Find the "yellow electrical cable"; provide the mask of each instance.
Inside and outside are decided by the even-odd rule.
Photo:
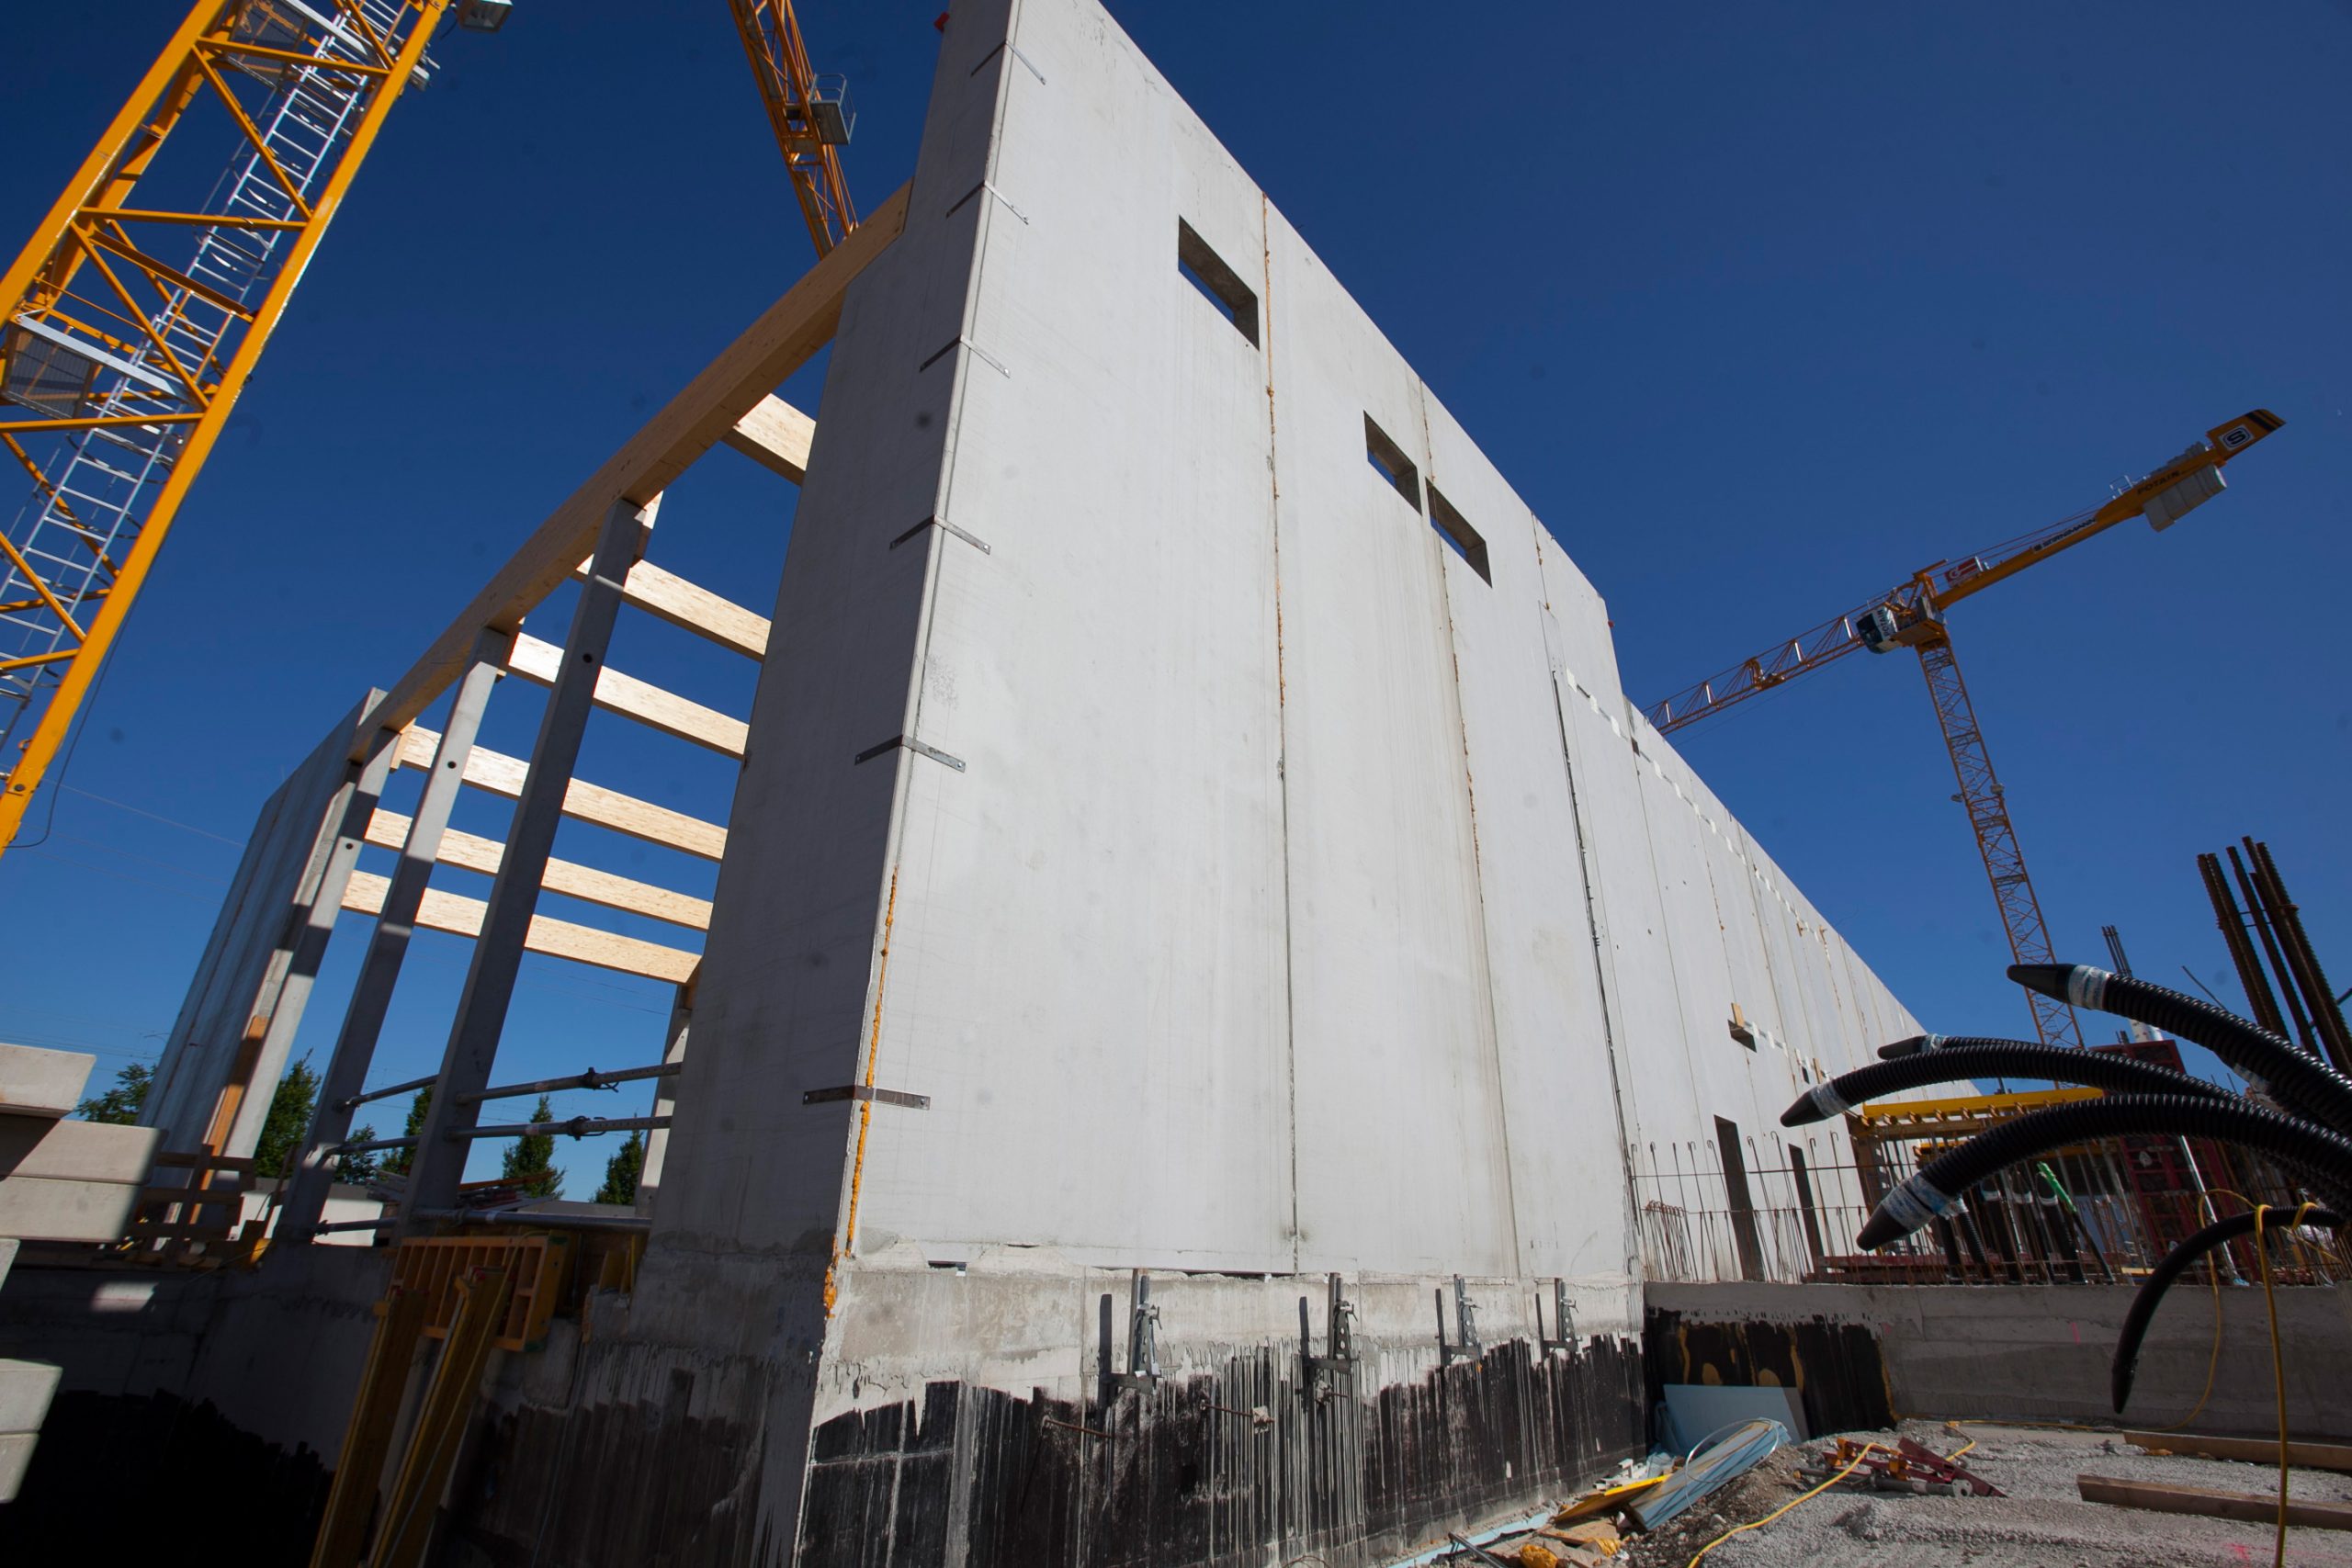
[[[1894,1451],[1873,1442],[1866,1444],[1851,1461],[1835,1474],[1764,1517],[1733,1528],[1706,1543],[1693,1555],[1686,1568],[1695,1568],[1699,1562],[1716,1547],[1738,1533],[1760,1528],[1776,1520],[1804,1502],[1834,1485],[1859,1466],[1874,1451]]]
[[[2289,1487],[2289,1447],[2283,1377],[2283,1354],[2278,1328],[2273,1281],[2265,1242],[2265,1225],[2271,1205],[2263,1204],[2255,1206],[2255,1240],[2268,1319],[2278,1437],[2278,1495],[2275,1530],[2274,1568],[2284,1568]],[[2313,1203],[2305,1200],[2297,1210],[2290,1228],[2300,1228]]]
[[[2223,1337],[2223,1309],[2219,1282],[2219,1260],[2209,1258],[2206,1265],[2211,1290],[2213,1312],[2213,1330],[2206,1380],[2199,1399],[2188,1416],[2169,1426],[2147,1428],[2152,1433],[2171,1433],[2184,1430],[2200,1415],[2210,1398],[2218,1368],[2218,1358]]]

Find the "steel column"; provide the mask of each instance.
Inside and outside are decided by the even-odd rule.
[[[480,1102],[464,1098],[488,1087],[566,794],[571,784],[628,570],[638,559],[660,502],[658,495],[640,507],[616,499],[606,513],[579,598],[508,833],[410,1176],[402,1230],[418,1230],[417,1212],[454,1208],[469,1145],[456,1134],[479,1123]]]
[[[322,1086],[317,1111],[276,1230],[283,1246],[309,1242],[322,1214],[336,1156],[333,1149],[348,1136],[355,1111],[343,1103],[362,1093],[447,824],[462,786],[465,766],[493,687],[503,674],[514,633],[484,630],[458,689],[370,938]]]

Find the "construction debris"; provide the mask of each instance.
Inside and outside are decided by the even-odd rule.
[[[1841,1489],[1886,1491],[1940,1492],[1955,1496],[2003,1496],[1997,1488],[1956,1462],[1961,1454],[1939,1455],[1910,1438],[1900,1438],[1891,1452],[1882,1445],[1841,1438],[1820,1456],[1816,1464],[1800,1469],[1800,1475],[1825,1482],[1836,1482]]]

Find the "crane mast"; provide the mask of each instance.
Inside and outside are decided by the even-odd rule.
[[[0,281],[0,450],[30,478],[30,496],[0,532],[0,849],[15,840],[34,794],[60,751],[183,502],[393,103],[424,71],[424,48],[452,0],[198,0]],[[493,28],[505,9],[497,0],[466,0],[469,26]]]
[[[1917,650],[1959,786],[1954,798],[1965,807],[2012,953],[2019,964],[2054,962],[2042,912],[1945,623],[1947,608],[2133,517],[2143,516],[2159,531],[2222,491],[2222,465],[2283,424],[2274,413],[2259,409],[2209,431],[2206,437],[2101,504],[1957,560],[1938,561],[1873,600],[1653,704],[1645,715],[1661,734],[1670,734],[1864,649],[1880,654],[1903,646]],[[2046,1043],[2079,1046],[2083,1041],[2071,1006],[2028,989],[2037,1035]]]

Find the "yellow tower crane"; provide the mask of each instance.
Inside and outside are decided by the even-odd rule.
[[[1959,784],[1957,799],[1966,809],[2016,963],[2053,962],[2040,904],[1956,659],[1944,616],[1951,606],[2137,515],[2160,531],[2223,490],[2222,466],[2283,423],[2275,414],[2258,409],[2222,425],[2105,503],[1955,561],[1937,561],[1868,603],[1653,705],[1645,714],[1662,734],[1670,734],[1862,649],[1880,653],[1908,647],[1917,651]],[[2038,1036],[2047,1043],[2081,1045],[2078,1025],[2067,1003],[2028,991]]]
[[[0,529],[0,852],[15,840],[34,796],[61,751],[181,506],[394,102],[431,70],[425,48],[449,13],[467,30],[497,31],[511,0],[198,0],[0,282],[0,448],[30,477],[29,498]],[[812,73],[789,0],[729,0],[820,254],[856,224],[837,153],[851,127],[842,81]]]

